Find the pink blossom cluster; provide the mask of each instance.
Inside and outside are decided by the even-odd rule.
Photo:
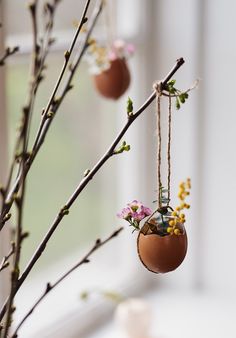
[[[108,56],[109,60],[112,61],[116,59],[117,58],[123,58],[127,59],[134,54],[135,48],[133,44],[127,43],[120,39],[118,39],[114,41]]]
[[[127,207],[123,208],[120,213],[117,214],[118,217],[127,220],[130,224],[136,228],[139,228],[139,224],[141,220],[142,220],[146,217],[151,215],[152,214],[152,210],[150,208],[146,207],[140,202],[136,201],[138,200],[133,200],[131,203],[127,204]]]

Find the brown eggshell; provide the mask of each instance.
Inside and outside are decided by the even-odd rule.
[[[156,234],[147,234],[145,235],[140,231],[137,240],[137,245],[139,257],[141,261],[147,269],[155,273],[164,273],[169,272],[174,270],[181,264],[184,259],[186,255],[187,249],[187,237],[186,230],[183,234],[179,235],[174,235],[160,236]]]
[[[129,86],[130,82],[130,73],[126,63],[125,59],[117,58],[111,62],[110,68],[97,75],[94,76],[94,80],[95,86],[100,94],[108,98],[117,99],[122,96]]]

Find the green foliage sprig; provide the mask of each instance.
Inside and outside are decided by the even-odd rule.
[[[188,93],[190,89],[187,90],[183,92],[176,88],[175,87],[176,80],[175,79],[171,79],[167,84],[166,88],[165,88],[167,92],[176,98],[175,105],[177,110],[179,110],[181,108],[181,104],[184,104],[187,99],[188,99],[189,95]]]

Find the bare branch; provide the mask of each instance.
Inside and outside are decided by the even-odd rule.
[[[7,255],[3,257],[2,261],[0,265],[0,271],[1,271],[9,266],[9,261],[8,261],[11,256],[12,256],[15,251],[15,244],[13,241],[11,244],[11,249]]]
[[[16,46],[12,48],[8,47],[6,48],[4,53],[0,58],[0,66],[6,65],[5,64],[5,62],[7,58],[19,51],[19,47],[17,46]]]

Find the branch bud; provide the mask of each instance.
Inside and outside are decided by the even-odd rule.
[[[68,51],[65,51],[64,55],[66,62],[68,60],[70,56],[70,52],[67,50]]]
[[[115,150],[113,154],[116,154],[114,155],[122,153],[125,151],[129,151],[131,149],[130,145],[126,144],[126,141],[123,141],[121,146],[116,150]]]
[[[64,216],[69,214],[69,210],[67,206],[64,206],[60,211],[59,215],[62,216]]]
[[[86,169],[84,172],[83,177],[85,177],[89,174],[91,170],[90,169]]]
[[[131,99],[129,98],[131,97],[128,97],[127,104],[127,113],[128,117],[132,116],[133,114],[133,103]]]
[[[11,217],[11,213],[7,213],[3,219],[4,222],[7,222]]]

